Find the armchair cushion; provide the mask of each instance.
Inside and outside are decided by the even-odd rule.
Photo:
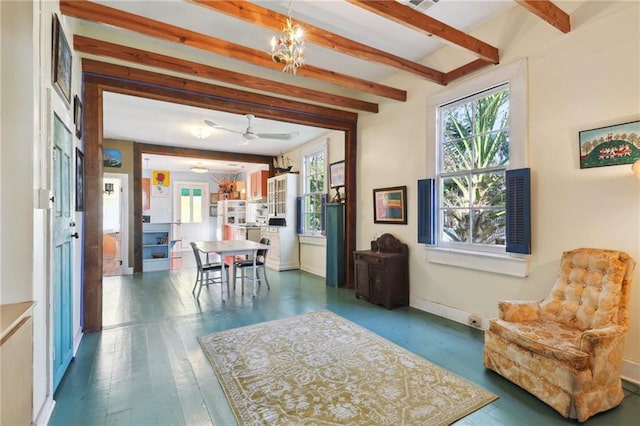
[[[580,342],[583,332],[579,330],[563,324],[549,321],[530,321],[515,323],[499,320],[491,320],[489,326],[491,331],[502,338],[536,354],[567,363],[577,370],[589,368],[590,355],[580,349]]]

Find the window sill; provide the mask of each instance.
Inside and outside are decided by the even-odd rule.
[[[299,235],[299,242],[300,244],[320,246],[326,246],[326,237],[322,235]]]
[[[494,254],[490,253],[474,252],[433,247],[426,247],[427,259],[428,262],[500,274],[518,277],[528,277],[528,261],[527,257],[515,254]]]

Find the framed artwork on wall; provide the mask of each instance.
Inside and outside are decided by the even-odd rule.
[[[407,224],[407,209],[406,186],[393,187],[374,189],[373,193],[374,223],[393,224]]]
[[[78,139],[81,139],[82,135],[83,113],[83,107],[79,97],[76,94],[74,97],[74,115],[75,133]]]
[[[329,164],[330,186],[332,188],[336,188],[345,186],[345,160]]]
[[[54,87],[61,97],[65,100],[68,106],[71,100],[72,57],[70,48],[61,26],[58,16],[54,13],[53,17],[52,32],[53,51],[52,49],[52,82]]]
[[[84,154],[80,149],[76,148],[76,185],[75,208],[76,211],[84,211],[84,198],[85,200],[84,191]]]
[[[629,164],[633,163],[640,158],[640,121],[634,121],[625,123],[588,130],[579,131],[580,168],[587,168]]]
[[[122,152],[118,149],[113,149],[103,148],[103,167],[109,167],[118,168],[122,167]]]

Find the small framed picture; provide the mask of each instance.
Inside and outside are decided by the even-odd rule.
[[[587,168],[618,165],[631,164],[640,158],[640,121],[634,121],[625,123],[588,130],[579,131],[580,168]]]
[[[373,190],[374,223],[397,224],[407,224],[407,209],[406,186],[393,187],[376,189]]]
[[[56,90],[65,101],[67,105],[70,105],[71,97],[72,57],[70,47],[62,29],[58,16],[53,14],[52,37],[53,46],[52,55],[52,83]]]
[[[331,188],[345,187],[345,160],[329,164],[330,184]]]
[[[74,97],[74,115],[75,133],[77,138],[81,139],[82,135],[83,121],[83,107],[79,97],[76,94]]]
[[[80,149],[76,148],[76,182],[75,211],[84,211],[84,198],[85,200],[84,191],[84,154]]]

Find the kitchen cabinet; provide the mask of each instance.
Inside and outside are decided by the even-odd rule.
[[[373,303],[381,305],[389,309],[400,306],[409,306],[409,300],[408,246],[396,239],[390,234],[384,234],[379,238],[371,243],[371,250],[359,251],[354,251],[355,275],[355,294],[356,298],[362,297]]]
[[[251,173],[250,178],[250,183],[251,189],[250,200],[259,200],[267,197],[267,181],[269,177],[269,172],[266,170],[262,170]]]
[[[267,195],[268,213],[269,217],[284,217],[293,227],[295,220],[295,202],[297,195],[297,187],[298,175],[289,173],[286,173],[267,179]]]
[[[267,252],[267,256],[265,264],[268,268],[278,271],[297,269],[300,267],[299,258],[299,246],[296,231],[292,225],[284,227],[268,226],[262,227],[261,236],[270,240],[270,247]]]
[[[299,245],[296,227],[296,205],[298,174],[285,173],[268,179],[267,184],[267,204],[269,226],[262,227],[262,237],[270,240],[270,248],[267,253],[266,266],[277,271],[296,269],[300,268],[299,255]]]

